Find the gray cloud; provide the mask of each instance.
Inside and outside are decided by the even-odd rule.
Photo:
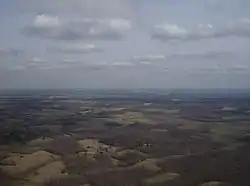
[[[93,17],[111,17],[116,16],[123,17],[127,17],[127,18],[131,16],[132,9],[131,2],[134,0],[104,0],[106,1],[100,0],[53,0],[53,3],[51,3],[51,0],[20,0],[17,2],[18,6],[22,8],[25,12],[29,11],[37,13],[38,12],[44,12],[64,14],[68,14],[73,15],[77,14],[82,16]]]
[[[234,53],[233,52],[225,51],[206,51],[204,52],[188,53],[176,53],[168,55],[166,56],[174,58],[193,59],[194,58],[207,59],[213,59],[224,58],[233,57],[234,55]]]
[[[17,65],[15,66],[7,67],[3,70],[7,71],[5,70],[10,71],[22,71],[26,70],[26,66],[21,65]]]
[[[25,59],[25,54],[24,50],[20,49],[12,48],[8,48],[4,49],[0,49],[0,71],[7,70],[18,70],[23,68],[22,61],[23,63],[23,59]]]
[[[227,58],[231,58],[235,55],[233,52],[227,51],[206,51],[202,52],[196,52],[190,53],[192,52],[180,53],[173,53],[152,55],[140,56],[136,56],[132,57],[132,61],[137,62],[138,62],[141,64],[153,64],[156,62],[161,62],[166,61],[177,58],[178,59],[190,60],[191,59],[216,59]]]
[[[19,57],[24,55],[24,51],[20,49],[0,49],[0,57],[3,58],[15,57]]]
[[[219,66],[209,66],[211,67],[201,68],[197,70],[202,73],[202,72],[206,73],[217,72],[221,72],[225,69],[223,69]]]
[[[110,64],[110,65],[114,67],[131,67],[135,66],[135,64],[127,61],[117,61]]]
[[[51,63],[52,62],[47,59],[43,59],[38,57],[33,57],[29,59],[25,59],[23,62],[25,67],[28,68],[35,68],[33,69],[37,68],[41,68]]]
[[[209,24],[204,25],[202,24],[198,25],[198,27],[192,30],[189,30],[183,27],[177,26],[179,25],[165,23],[158,25],[155,26],[152,34],[152,38],[158,40],[165,42],[170,41],[176,40],[187,41],[192,41],[204,39],[215,38],[220,38],[232,36],[241,37],[250,37],[250,19],[242,19],[242,20],[223,25],[216,28],[213,25]]]
[[[249,70],[250,68],[249,66],[243,65],[235,65],[237,66],[229,67],[228,70],[236,72],[245,72]]]
[[[36,16],[32,24],[25,27],[22,32],[24,34],[27,36],[32,36],[50,39],[61,40],[118,40],[122,39],[127,31],[131,29],[131,22],[126,19],[115,18],[103,19],[98,19],[86,18],[80,21],[71,21],[69,22],[60,20],[58,16],[46,15],[42,14]]]
[[[152,55],[140,56],[135,56],[131,59],[134,61],[139,62],[144,62],[146,64],[145,62],[153,62],[162,61],[166,60],[166,55],[160,54],[156,55]]]
[[[147,0],[19,0],[10,1],[5,0],[0,3],[0,9],[2,21],[0,21],[1,31],[0,38],[1,42],[0,51],[0,89],[8,87],[31,88],[69,88],[80,87],[89,88],[93,87],[128,88],[146,87],[151,88],[169,88],[173,87],[186,88],[218,87],[245,88],[249,87],[249,60],[249,21],[238,19],[250,16],[249,7],[250,0],[161,0],[157,1]],[[9,49],[16,48],[19,43],[25,54]],[[150,27],[159,23],[163,23],[166,19],[170,23],[157,25],[152,31]],[[189,74],[199,74],[198,78]],[[239,20],[231,23],[227,20]],[[163,45],[159,41],[169,42]],[[132,22],[134,28],[129,30]],[[198,23],[211,23],[202,25]],[[107,41],[120,41],[118,42],[105,42]],[[95,44],[94,48],[91,44]]]
[[[96,53],[100,53],[104,51],[103,48],[99,47],[94,44],[74,44],[76,45],[72,45],[60,46],[56,48],[52,48],[48,49],[48,52],[57,52],[71,54],[85,54]]]

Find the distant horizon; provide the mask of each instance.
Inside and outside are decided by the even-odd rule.
[[[249,92],[250,94],[250,88],[4,88],[6,89],[0,88],[0,92],[3,91],[77,91],[102,91],[139,91],[137,92],[144,91],[156,91],[173,92],[177,91],[178,92],[182,92],[180,91],[187,92],[193,91],[196,92],[204,92],[208,91],[211,92],[215,91],[220,92]]]

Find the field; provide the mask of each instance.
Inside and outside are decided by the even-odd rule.
[[[155,186],[171,185],[178,186],[250,186],[250,98],[248,94],[190,93],[142,92],[114,91],[29,91],[27,92],[2,92],[0,98],[0,179],[4,186],[14,186],[18,185],[29,186],[142,186]]]

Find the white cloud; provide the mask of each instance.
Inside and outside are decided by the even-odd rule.
[[[156,25],[154,29],[153,38],[158,39],[164,40],[179,39],[185,39],[187,36],[188,32],[185,28],[177,26],[178,25],[173,24],[163,23],[164,24]]]
[[[116,62],[111,63],[111,66],[124,67],[129,67],[134,66],[136,65],[130,62],[125,61],[121,61],[121,62],[118,61]]]
[[[162,61],[166,60],[166,56],[161,54],[157,54],[159,55],[154,55],[138,56],[134,56],[132,60],[134,61],[143,62],[151,62],[158,61]]]
[[[103,49],[102,48],[97,46],[94,44],[76,44],[74,45],[60,46],[57,48],[53,48],[48,50],[51,51],[53,51],[65,53],[74,54],[81,54],[98,53],[103,52]]]
[[[34,21],[34,27],[41,28],[47,28],[56,27],[60,25],[59,20],[60,19],[56,16],[48,15],[41,14],[43,15],[37,15]]]
[[[196,51],[198,52],[190,52],[180,53],[182,52],[176,53],[159,54],[155,55],[151,54],[152,55],[138,56],[134,56],[132,57],[132,61],[138,62],[141,64],[154,64],[154,62],[161,62],[169,60],[169,59],[178,58],[184,59],[184,60],[197,58],[200,59],[210,59],[223,58],[232,57],[233,55],[233,53],[228,51],[206,51],[202,52]]]
[[[46,63],[45,65],[37,66],[36,65],[37,69],[41,69],[45,70],[50,69],[48,70],[57,69],[70,69],[89,70],[100,70],[107,69],[131,67],[135,66],[135,64],[128,61],[117,61],[111,62],[113,61],[108,62],[104,61],[86,61],[71,59],[63,59],[61,60],[55,60],[58,62],[50,63]],[[33,67],[35,67],[34,65]]]
[[[100,19],[86,18],[80,21],[76,21],[72,20],[69,22],[61,20],[56,16],[41,14],[43,15],[37,15],[34,20],[32,24],[25,27],[23,33],[28,36],[32,36],[46,38],[50,39],[65,40],[118,40],[122,39],[127,31],[131,29],[131,24],[130,20],[119,18]]]
[[[14,66],[7,68],[7,70],[12,71],[21,71],[26,70],[26,67],[21,65],[17,65],[15,66]]]
[[[193,58],[210,59],[223,58],[232,57],[234,54],[232,52],[226,51],[206,51],[202,52],[197,52],[181,53],[176,53],[168,54],[167,57],[175,58],[179,58],[188,59]]]
[[[249,69],[249,67],[245,65],[235,65],[237,66],[229,67],[228,70],[233,71],[238,71],[239,72],[244,71],[248,71]]]
[[[46,61],[42,59],[37,57],[34,57],[30,59],[29,62],[40,63],[41,62],[43,62]]]
[[[101,24],[102,24],[106,25],[112,29],[119,31],[125,31],[130,30],[132,26],[130,21],[126,19],[118,19],[114,18],[116,19],[103,19],[103,20],[101,19],[97,21]]]
[[[142,65],[153,65],[153,63],[149,61],[139,61],[139,64]]]
[[[214,66],[212,66],[204,67],[196,69],[196,71],[200,72],[201,73],[207,73],[216,72],[220,72],[224,70],[224,68],[223,70],[220,66],[216,65]]]
[[[152,34],[152,38],[155,39],[166,42],[166,41],[177,40],[187,41],[191,41],[210,38],[220,38],[233,36],[240,37],[250,37],[250,19],[243,19],[238,21],[216,27],[210,24],[202,24],[198,25],[195,29],[188,30],[183,27],[178,26],[174,24],[168,24],[164,23],[160,25],[156,25]]]
[[[71,59],[64,59],[60,62],[67,64],[73,64],[77,63],[77,60]]]

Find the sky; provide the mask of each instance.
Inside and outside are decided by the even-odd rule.
[[[0,0],[0,89],[69,88],[118,88],[161,88],[165,89],[180,88],[250,88],[250,0],[244,0],[52,0]]]

